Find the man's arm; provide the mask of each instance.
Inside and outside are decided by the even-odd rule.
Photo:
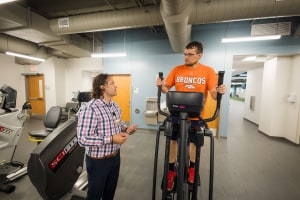
[[[170,87],[167,85],[163,83],[165,82],[158,77],[156,80],[156,85],[158,86],[162,86],[162,92],[164,93],[168,92],[171,87]]]
[[[211,97],[215,100],[217,100],[217,93],[224,94],[225,94],[227,89],[226,87],[227,86],[223,84],[219,86],[210,90],[209,90]]]

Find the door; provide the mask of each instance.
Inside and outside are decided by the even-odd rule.
[[[112,98],[120,107],[122,112],[122,120],[126,122],[130,122],[130,106],[131,94],[130,90],[131,86],[131,82],[130,75],[113,75],[113,78],[115,83],[117,87],[117,94],[116,96]]]
[[[34,114],[38,114],[43,115],[47,112],[45,112],[45,107],[44,82],[44,76],[42,75],[31,75],[27,76],[27,82],[28,100],[32,107],[32,109],[31,113]]]

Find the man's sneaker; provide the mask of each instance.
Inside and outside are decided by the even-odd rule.
[[[176,171],[169,170],[168,173],[168,180],[167,189],[168,191],[172,191],[174,186],[174,182],[176,175]]]
[[[195,168],[191,167],[189,167],[188,172],[188,183],[193,184],[194,184],[195,170]]]

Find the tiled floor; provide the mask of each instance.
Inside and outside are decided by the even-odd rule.
[[[215,139],[214,200],[296,200],[300,199],[300,147],[282,139],[271,138],[257,131],[257,126],[243,119],[243,103],[235,101],[230,101],[229,126],[227,139]],[[152,189],[153,167],[154,154],[156,131],[139,130],[124,144],[121,151],[122,159],[120,177],[116,193],[115,200],[133,200],[137,199],[148,200],[152,199]],[[10,194],[0,193],[0,200],[6,200],[16,199],[21,200],[39,200],[41,198],[29,180],[28,175],[15,182],[16,190]],[[26,124],[18,147],[16,153],[15,159],[26,163],[31,152],[36,146],[27,139],[27,131],[42,128],[41,120],[30,119]],[[199,199],[208,199],[209,141],[205,141],[205,145],[201,152],[201,165],[200,170],[202,186],[199,189]],[[164,136],[161,136],[159,157],[157,189],[157,200],[161,199],[160,181],[162,176],[162,170],[164,151]]]

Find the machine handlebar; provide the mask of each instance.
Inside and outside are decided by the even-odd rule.
[[[158,101],[157,99],[158,112],[163,115],[167,117],[168,119],[169,115],[161,110],[160,106],[160,102],[162,89],[162,85],[161,85],[159,86],[158,87],[158,94],[157,92]],[[163,76],[163,72],[159,72],[159,77],[162,81],[164,79]]]
[[[198,118],[203,122],[208,122],[212,121],[216,119],[219,113],[221,103],[222,95],[223,94],[218,93],[217,96],[217,100],[216,98],[217,103],[215,111],[212,117],[205,119]],[[159,87],[158,85],[158,91],[157,95],[158,99],[157,104],[159,113],[167,117],[171,117],[170,116],[169,114],[162,111],[160,107],[160,103],[162,88],[161,84]],[[225,71],[219,71],[218,74],[218,86],[222,85],[224,80]],[[163,72],[159,72],[159,77],[162,81],[164,79],[163,76]]]
[[[221,103],[222,95],[223,94],[217,93],[217,100],[216,98],[217,103],[215,111],[212,117],[211,118],[203,119],[200,121],[207,123],[205,122],[209,122],[212,121],[216,119],[219,113]],[[218,86],[222,85],[223,84],[225,71],[219,71],[218,74]]]

